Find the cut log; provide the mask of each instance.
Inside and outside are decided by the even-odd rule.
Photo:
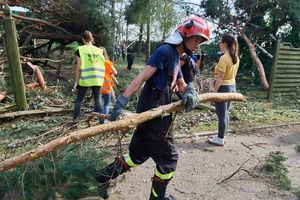
[[[33,69],[36,76],[38,80],[39,85],[45,93],[47,91],[47,87],[43,76],[38,66],[37,65],[33,65],[31,62],[27,62],[27,65],[31,67]]]
[[[183,107],[181,104],[181,100],[177,102],[162,106],[156,108],[142,113],[137,114],[129,118],[125,118],[121,120],[111,122],[97,126],[84,129],[69,133],[68,135],[56,139],[46,144],[40,146],[35,149],[29,151],[21,154],[9,159],[0,162],[0,170],[1,172],[29,162],[38,158],[46,155],[51,152],[53,152],[63,147],[90,137],[115,131],[126,131],[131,129],[144,122],[148,121],[157,117],[166,115],[166,114],[178,111],[182,111]],[[210,101],[214,102],[231,101],[246,101],[242,94],[236,93],[208,93],[199,95],[200,102],[206,102]]]
[[[7,96],[6,92],[0,92],[0,102],[6,98]]]
[[[40,87],[40,84],[38,82],[34,81],[35,82],[32,82],[28,84],[27,84],[24,86],[28,89],[33,89],[37,87]]]

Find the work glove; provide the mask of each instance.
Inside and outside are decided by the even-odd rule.
[[[128,103],[128,98],[122,95],[120,95],[117,99],[116,103],[110,115],[110,121],[114,121],[118,119],[117,118],[123,113],[123,111]]]
[[[186,112],[190,111],[195,108],[198,104],[199,101],[197,92],[196,91],[193,84],[191,83],[190,83],[186,86],[181,103],[184,107],[185,105]]]

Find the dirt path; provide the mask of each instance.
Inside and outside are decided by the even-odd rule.
[[[289,200],[298,199],[292,192],[280,191],[269,183],[262,179],[254,178],[242,171],[239,172],[225,183],[216,184],[221,180],[229,176],[240,167],[243,162],[250,159],[244,166],[244,168],[251,170],[271,151],[282,151],[289,158],[286,162],[289,170],[289,176],[293,183],[293,187],[300,188],[300,154],[296,152],[295,146],[300,143],[300,126],[296,126],[291,128],[280,128],[268,130],[260,130],[259,132],[234,134],[228,135],[226,146],[222,147],[218,147],[212,146],[206,142],[206,138],[188,139],[177,141],[178,152],[180,157],[176,174],[170,183],[168,189],[168,193],[172,194],[180,200],[190,200],[188,199],[205,200],[222,199],[235,200],[239,199],[244,200],[268,199]],[[151,185],[151,180],[154,170],[154,164],[152,160],[148,160],[146,163],[126,174],[117,185],[110,198],[112,200],[147,200],[149,197],[149,193]],[[244,144],[250,148],[245,147]]]

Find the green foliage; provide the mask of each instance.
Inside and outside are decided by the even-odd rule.
[[[295,148],[295,149],[299,154],[300,152],[300,144],[298,144]]]
[[[150,4],[150,1],[148,0],[133,0],[125,9],[125,19],[127,22],[127,24],[134,24],[145,23],[146,14],[145,14],[147,9]]]
[[[97,195],[97,184],[94,178],[96,173],[96,167],[104,166],[103,159],[106,155],[90,149],[80,150],[79,145],[71,145],[64,150],[64,157],[59,153],[44,157],[25,166],[19,167],[7,172],[0,174],[0,198],[4,198],[5,195],[16,195],[14,199],[36,199],[40,197],[39,199],[47,199],[54,198],[56,194],[60,194],[65,199],[78,199],[90,195]]]
[[[76,41],[74,42],[73,42],[69,44],[66,46],[65,45],[65,50],[72,50],[70,51],[75,52],[79,45],[80,44]]]
[[[1,76],[0,78],[0,91],[5,91],[5,87],[3,78]]]
[[[208,0],[206,1],[202,1],[202,7],[205,8],[206,12],[206,16],[208,16],[212,18],[216,18],[220,16],[220,15],[224,15],[226,13],[224,9],[225,7],[224,2],[221,0]]]
[[[65,30],[72,34],[81,34],[86,30],[90,30],[93,34],[95,39],[96,45],[102,45],[100,46],[110,47],[114,38],[113,37],[112,33],[114,29],[113,24],[114,20],[111,14],[112,10],[110,1],[84,0],[67,0],[61,1],[51,0],[47,1],[41,0],[32,1],[24,0],[19,0],[18,3],[21,7],[28,8],[33,14],[37,18],[44,20],[48,22],[57,22],[57,24]],[[60,30],[47,27],[47,32],[60,32]],[[22,22],[22,26],[32,25],[29,22]]]
[[[266,170],[272,177],[274,182],[281,188],[285,190],[290,190],[292,187],[292,183],[288,176],[288,170],[284,164],[284,160],[285,162],[288,158],[282,153],[284,152],[277,151],[275,152],[270,152],[267,158],[266,159]]]
[[[271,33],[275,37],[280,38],[285,42],[291,42],[295,47],[299,47],[300,35],[299,33],[300,29],[299,17],[300,9],[300,0],[289,0],[285,1],[277,0],[269,0],[265,1],[247,0],[228,1],[222,0],[205,0],[201,2],[206,16],[214,22],[217,22],[218,29],[214,32],[223,34],[224,32],[228,32],[239,35],[241,29],[250,38],[253,43],[256,42],[260,45],[267,51],[272,54],[274,54],[274,42],[270,35]],[[247,84],[259,85],[259,77],[257,69],[253,63],[249,51],[249,47],[245,44],[243,40],[239,39],[240,49],[240,58],[241,62],[238,74],[237,79],[243,80],[247,76]],[[261,61],[264,67],[267,79],[269,78],[272,64],[272,59],[257,49],[256,54]],[[291,30],[283,28],[291,26]]]

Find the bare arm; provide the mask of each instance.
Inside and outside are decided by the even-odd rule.
[[[177,81],[178,90],[182,95],[185,91],[186,85],[187,85],[184,80],[183,78],[179,78]]]
[[[117,71],[114,66],[111,65],[112,76],[113,75],[117,75]]]
[[[214,88],[214,92],[217,92],[219,89],[224,78],[224,72],[218,70],[218,74],[216,79],[215,82]]]
[[[157,69],[158,68],[153,67],[149,65],[146,65],[144,69],[137,75],[125,90],[123,96],[127,97],[128,98],[134,94],[142,84],[146,81],[154,74]]]
[[[77,59],[76,64],[76,68],[75,72],[76,76],[75,79],[76,77],[75,81],[75,84],[79,84],[80,74],[80,70],[81,62],[80,57],[75,58]]]

